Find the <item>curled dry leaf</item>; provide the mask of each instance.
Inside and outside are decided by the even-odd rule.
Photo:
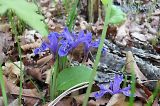
[[[107,105],[105,106],[129,106],[129,102],[126,98],[125,95],[121,94],[114,94],[110,99]],[[133,106],[143,106],[144,104],[140,101],[134,101]]]
[[[43,82],[46,78],[45,72],[44,74],[40,68],[28,68],[26,71],[28,75],[30,75],[34,78],[39,80]]]
[[[133,73],[131,72],[132,70],[132,66],[135,66],[133,68],[135,69],[133,69],[135,74],[138,79],[138,82],[141,83],[143,82],[141,81],[146,81],[147,79],[139,69],[134,59],[133,55],[131,51],[128,51],[127,54],[126,65],[127,63],[126,67],[126,71],[129,73]]]
[[[149,98],[152,94],[152,92],[145,86],[141,84],[137,83],[137,89],[142,89],[144,92],[147,98]],[[144,95],[143,97],[145,97]]]
[[[42,58],[37,61],[37,64],[40,66],[45,64],[51,60],[53,56],[52,54],[49,55]]]
[[[22,95],[23,99],[24,97],[24,102],[26,105],[27,106],[33,106],[40,98],[41,100],[41,97],[39,93],[38,93],[36,89],[23,89],[22,92],[23,90]],[[19,87],[14,84],[9,80],[7,80],[7,79],[4,75],[3,77],[5,84],[6,92],[12,95],[17,96],[19,95]]]
[[[24,36],[27,43],[31,43],[35,42],[34,36],[36,33],[36,31],[34,30],[27,30],[26,28],[25,33],[24,31],[22,38]]]
[[[14,44],[12,40],[12,37],[8,34],[10,33],[4,33],[0,31],[0,64],[1,64],[6,60],[7,56],[6,57],[5,52],[7,52],[7,51],[10,47],[11,46]]]
[[[107,105],[105,106],[128,106],[128,104],[125,100],[126,96],[122,94],[114,94],[110,99]]]
[[[31,43],[38,42],[42,42],[41,39],[42,39],[42,35],[39,33],[35,31],[37,30],[28,30],[26,29],[21,37],[20,35],[19,37],[21,41],[20,44],[23,45]],[[37,38],[39,40],[36,41],[36,40]],[[35,38],[36,38],[36,39],[35,39]]]
[[[41,43],[39,40],[38,42],[30,43],[31,44],[26,44],[21,46],[22,50],[25,51],[36,48],[40,47]]]
[[[115,38],[115,42],[120,45],[125,46],[127,45],[129,39],[130,39],[128,26],[130,23],[129,19],[128,21],[127,19],[126,22],[121,26],[117,29],[117,34]]]
[[[6,61],[5,66],[2,67],[3,71],[4,71],[4,75],[8,76],[8,79],[14,82],[11,83],[18,83],[19,81],[20,75],[20,71],[23,71],[24,70],[24,66],[22,62],[22,70],[20,70],[19,66],[20,68],[20,61],[17,62],[11,63],[12,62],[7,62]]]

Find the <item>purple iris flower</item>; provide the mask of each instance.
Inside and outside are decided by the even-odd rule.
[[[56,32],[51,32],[48,36],[49,43],[45,42],[44,41],[40,47],[35,49],[34,52],[36,54],[40,53],[38,52],[42,52],[45,51],[48,47],[50,49],[51,53],[54,53],[52,54],[56,55],[58,48],[58,39],[60,36],[61,35]]]
[[[91,47],[98,47],[98,46],[100,42],[100,40],[93,42],[92,39],[92,34],[91,32],[87,32],[85,35],[84,31],[80,31],[78,34],[69,32],[68,28],[66,27],[61,34],[57,33],[58,32],[53,32],[48,35],[49,43],[45,42],[43,42],[41,46],[33,51],[35,52],[33,53],[37,54],[44,51],[48,48],[50,49],[51,53],[53,53],[55,56],[58,51],[58,55],[62,57],[62,56],[66,56],[70,51],[74,49],[80,44],[84,44],[84,51],[85,55],[87,55]]]
[[[93,42],[92,41],[92,34],[91,32],[87,32],[85,35],[84,31],[80,31],[78,34],[72,33],[69,32],[68,28],[67,29],[66,27],[62,33],[63,39],[59,42],[61,42],[61,45],[59,49],[58,53],[60,56],[64,56],[68,54],[69,51],[75,48],[80,44],[84,44],[84,53],[87,55],[91,47],[98,47],[98,46],[100,42],[100,40]]]
[[[121,89],[120,87],[120,83],[121,84],[123,79],[123,75],[120,75],[116,74],[113,82],[110,82],[110,87],[108,88],[106,88],[106,86],[102,84],[98,87],[100,87],[100,91],[95,93],[94,95],[96,99],[97,99],[101,98],[104,94],[109,93],[113,95],[114,94],[122,93],[127,96],[131,96],[131,94],[130,89],[131,89],[130,85],[127,87]]]

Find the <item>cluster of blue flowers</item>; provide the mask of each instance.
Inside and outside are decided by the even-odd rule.
[[[95,93],[94,96],[97,100],[98,99],[101,98],[104,94],[109,93],[113,95],[114,94],[122,93],[127,96],[131,96],[131,91],[130,93],[131,86],[130,85],[127,87],[121,89],[120,86],[121,82],[122,84],[123,79],[123,75],[120,75],[116,74],[113,82],[110,82],[110,86],[108,89],[106,86],[102,84],[98,87],[100,87],[100,91]]]
[[[88,31],[87,32],[86,34],[83,30],[78,33],[79,34],[69,32],[68,28],[66,27],[65,27],[62,33],[58,34],[60,33],[55,32],[51,32],[48,36],[49,43],[45,42],[44,41],[40,47],[35,49],[34,52],[36,54],[41,53],[39,52],[43,52],[48,48],[49,48],[52,54],[56,55],[58,52],[58,55],[62,57],[62,56],[66,56],[69,52],[75,48],[80,44],[83,44],[84,46],[84,53],[87,54],[88,54],[89,51],[91,47],[98,47],[98,46],[100,42],[99,38],[98,40],[93,42],[92,39],[92,33]]]

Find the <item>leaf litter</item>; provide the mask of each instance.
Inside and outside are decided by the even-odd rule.
[[[154,12],[148,13],[147,11],[138,13],[133,17],[133,14],[129,13],[129,15],[125,21],[119,25],[110,25],[106,35],[106,39],[105,43],[107,52],[101,56],[101,61],[99,66],[98,71],[90,98],[87,106],[101,106],[105,105],[110,106],[126,106],[129,104],[128,97],[122,94],[115,94],[113,95],[107,94],[103,97],[97,100],[93,96],[94,93],[99,90],[98,84],[104,84],[109,86],[109,82],[113,81],[115,74],[123,74],[130,77],[130,66],[133,61],[136,79],[136,94],[134,105],[137,106],[141,106],[147,103],[149,97],[153,94],[153,90],[156,86],[156,82],[160,79],[160,63],[159,46],[160,42],[159,33],[160,21],[159,12],[159,8],[156,8]],[[47,39],[43,35],[46,34],[46,29],[41,31],[30,23],[27,23],[32,27],[38,30],[40,33],[34,30],[28,28],[23,32],[22,36],[19,36],[21,47],[23,51],[22,58],[23,56],[23,70],[25,71],[25,75],[23,83],[23,105],[30,106],[37,105],[42,105],[42,98],[44,95],[46,102],[43,106],[47,105],[51,106],[53,102],[49,100],[49,83],[51,71],[51,67],[54,62],[52,59],[52,54],[48,51],[47,51],[36,56],[33,52],[35,48],[40,47],[41,43]],[[3,66],[3,76],[5,83],[10,105],[17,105],[17,98],[19,94],[19,85],[18,87],[20,72],[19,65],[19,61],[17,49],[17,44],[14,38],[11,34],[10,26],[7,21],[0,26],[0,35],[2,39],[0,39],[0,61]],[[45,18],[45,21],[50,31],[62,32],[65,26],[65,20],[67,14],[61,2],[57,2],[55,6],[48,0],[41,0],[40,2],[42,14]],[[73,105],[78,106],[82,104],[84,97],[85,90],[88,84],[82,84],[82,86],[73,88],[69,90],[56,101],[56,106],[69,106]],[[78,32],[81,30],[88,30],[93,33],[95,38],[97,38],[100,36],[103,29],[103,19],[99,20],[95,23],[88,23],[84,17],[86,17],[86,12],[80,15],[78,14],[75,24],[74,31]],[[82,61],[83,57],[81,51],[83,51],[81,47],[77,49],[68,57],[73,65],[80,65]],[[97,49],[91,49],[91,52],[88,57],[88,61],[84,62],[87,66],[92,67],[94,62]],[[153,105],[158,105],[159,101],[158,95],[153,102]],[[116,1],[121,4],[120,6],[125,6],[121,0]],[[86,1],[81,0],[81,4],[87,4]],[[154,39],[159,39],[153,46]],[[119,71],[125,66],[125,71]],[[148,20],[147,17],[148,14],[151,14]],[[3,105],[3,98],[0,103]],[[81,11],[86,11],[83,7]],[[129,78],[127,83],[131,83]],[[147,5],[147,1],[143,0]],[[131,10],[130,7],[126,7]],[[125,81],[121,82],[125,84]],[[29,20],[24,20],[27,22]]]

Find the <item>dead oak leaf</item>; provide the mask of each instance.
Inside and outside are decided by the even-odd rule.
[[[40,98],[41,100],[40,96],[41,97],[39,93],[38,93],[36,89],[23,89],[22,92],[23,90],[22,95],[22,96],[24,100],[25,105],[28,106],[33,106]],[[19,90],[20,88],[12,83],[11,81],[7,80],[7,79],[4,75],[3,77],[5,84],[6,92],[12,95],[18,96],[19,94]]]
[[[7,56],[5,54],[11,45],[13,45],[13,42],[11,36],[10,37],[8,33],[4,33],[0,31],[0,39],[1,37],[0,42],[0,64],[1,64],[6,60]]]

